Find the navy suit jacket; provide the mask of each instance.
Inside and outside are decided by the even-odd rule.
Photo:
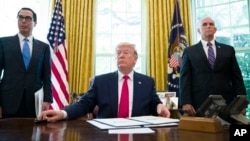
[[[18,109],[21,103],[22,98],[24,98],[26,102],[26,106],[30,106],[30,110],[34,111],[35,109],[34,102],[35,104],[34,97],[34,93],[38,90],[43,87],[44,91],[44,101],[48,102],[52,102],[52,98],[51,75],[51,61],[50,50],[49,45],[33,38],[33,46],[31,59],[27,71],[23,61],[21,49],[18,35],[13,36],[5,37],[0,38],[0,72],[5,71],[3,77],[0,83],[0,105],[3,110],[3,114],[14,114]],[[25,98],[23,96],[25,90]]]
[[[96,104],[99,108],[97,118],[112,118],[117,117],[118,107],[118,71],[113,72],[97,76],[93,79],[93,82],[89,89],[81,98],[78,102],[65,108],[69,119],[72,119],[80,117],[88,113],[93,111]],[[134,88],[133,93],[133,97],[132,116],[155,115],[157,115],[157,106],[161,101],[156,93],[154,80],[150,77],[145,75],[134,72],[134,77],[133,81]]]
[[[207,57],[203,49],[202,43],[200,42],[192,46],[185,48],[183,53],[180,74],[181,74],[180,79],[180,99],[181,105],[188,104],[192,104],[196,110],[197,110],[210,94],[218,95],[222,95],[228,105],[237,95],[246,95],[246,91],[243,80],[242,75],[235,56],[235,51],[233,47],[228,45],[222,44],[215,41],[216,51],[216,55],[215,66],[213,70],[210,67],[208,62]]]

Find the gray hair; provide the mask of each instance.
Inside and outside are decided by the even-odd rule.
[[[138,54],[136,49],[136,45],[128,42],[122,42],[118,44],[116,48],[117,51],[117,47],[118,48],[122,46],[127,46],[131,47],[134,51],[134,54],[136,58],[138,58]]]

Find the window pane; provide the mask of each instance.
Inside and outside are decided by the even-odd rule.
[[[126,0],[112,0],[112,11],[123,12],[127,12],[127,7],[126,4],[127,6]]]
[[[116,62],[113,58],[113,54],[115,53],[115,48],[117,44],[124,41],[129,42],[136,44],[137,49],[139,58],[136,65],[134,69],[142,73],[145,73],[145,67],[146,69],[145,60],[145,46],[141,46],[145,44],[145,40],[142,40],[142,35],[146,33],[142,33],[142,9],[142,5],[141,0],[125,0],[127,1],[121,0],[105,0],[106,3],[103,2],[103,0],[98,0],[97,4],[96,21],[96,31],[95,36],[96,34],[95,53],[96,58],[95,61],[95,74],[99,74],[108,72],[113,71],[117,69]]]
[[[112,24],[111,22],[112,26],[112,33],[118,33],[123,34],[121,33],[126,33],[126,27],[128,23],[129,22],[127,16],[126,18],[126,13],[122,12],[124,13],[120,12],[116,12],[118,13],[113,13],[112,16]]]
[[[237,27],[239,28],[235,28],[232,32],[233,32],[233,44],[235,48],[246,48],[248,47],[249,49],[250,45],[250,38],[249,27]]]
[[[109,55],[98,55],[96,58],[96,62],[98,62],[98,65],[96,65],[95,72],[96,75],[99,74],[107,73],[113,71],[115,71],[117,68],[115,62],[116,62],[115,60],[115,56]]]
[[[0,17],[1,21],[0,32],[0,37],[5,36],[10,36],[14,35],[18,33],[17,18],[17,14],[19,10],[23,7],[28,7],[32,9],[36,12],[37,16],[37,25],[34,27],[33,32],[34,37],[45,42],[47,42],[47,36],[50,23],[51,19],[50,17],[50,13],[51,1],[46,2],[42,0],[27,0],[23,1],[17,0],[2,0],[0,6]]]
[[[96,24],[97,22],[96,27],[96,31],[98,31],[98,33],[111,33],[111,11],[109,10],[102,10],[104,11],[100,11],[97,13],[98,15],[97,21]]]
[[[225,4],[230,1],[228,0],[211,0],[211,1],[213,5],[221,4]]]
[[[94,44],[96,44],[96,48],[95,50],[96,54],[103,54],[107,53],[109,54],[114,53],[114,49],[111,44],[111,34],[105,33],[107,34],[103,33],[99,33],[101,34],[96,34],[96,41],[98,41]]]
[[[250,63],[249,65],[250,59],[250,54],[249,50],[248,52],[244,52],[244,51],[241,53],[237,53],[236,55],[240,68],[242,72],[242,74],[244,81],[247,93],[248,99],[249,101],[250,99]],[[247,110],[247,115],[250,119],[250,103]]]
[[[248,9],[249,11],[247,2],[246,0],[244,1],[237,2],[230,4],[231,13],[230,11],[231,15],[231,25],[234,26],[244,26],[249,25],[249,17],[248,12],[249,14]]]

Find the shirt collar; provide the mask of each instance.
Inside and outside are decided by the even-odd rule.
[[[31,34],[29,37],[25,37],[20,33],[18,33],[18,36],[21,42],[22,40],[23,42],[24,38],[27,38],[31,44],[33,36]]]
[[[123,72],[118,71],[118,79],[121,80],[124,78],[122,77],[126,74],[121,73]],[[128,75],[130,80],[133,80],[134,71],[131,71]]]
[[[201,40],[203,47],[207,47],[207,45],[208,41],[202,40]],[[213,45],[211,46],[215,46],[215,40],[211,40],[210,43]]]

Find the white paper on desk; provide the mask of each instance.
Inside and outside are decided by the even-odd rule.
[[[179,119],[168,118],[157,116],[139,116],[137,117],[131,117],[130,119],[143,122],[151,124],[164,124],[175,123],[179,123]]]
[[[34,93],[35,99],[35,106],[36,116],[38,119],[39,114],[40,115],[42,111],[43,96],[44,94],[43,87]]]
[[[144,125],[144,127],[166,127],[177,126],[180,124],[176,123],[168,123],[164,124],[154,124]]]
[[[155,131],[149,128],[133,128],[131,129],[111,129],[109,130],[109,134],[143,134],[150,133],[154,133]]]
[[[94,120],[102,123],[105,124],[115,127],[123,127],[138,126],[142,126],[147,124],[149,124],[144,122],[133,120],[132,120],[124,118],[106,118],[104,119],[94,119]]]
[[[110,126],[106,124],[101,123],[94,120],[87,120],[86,122],[102,130],[113,129],[117,127]]]

